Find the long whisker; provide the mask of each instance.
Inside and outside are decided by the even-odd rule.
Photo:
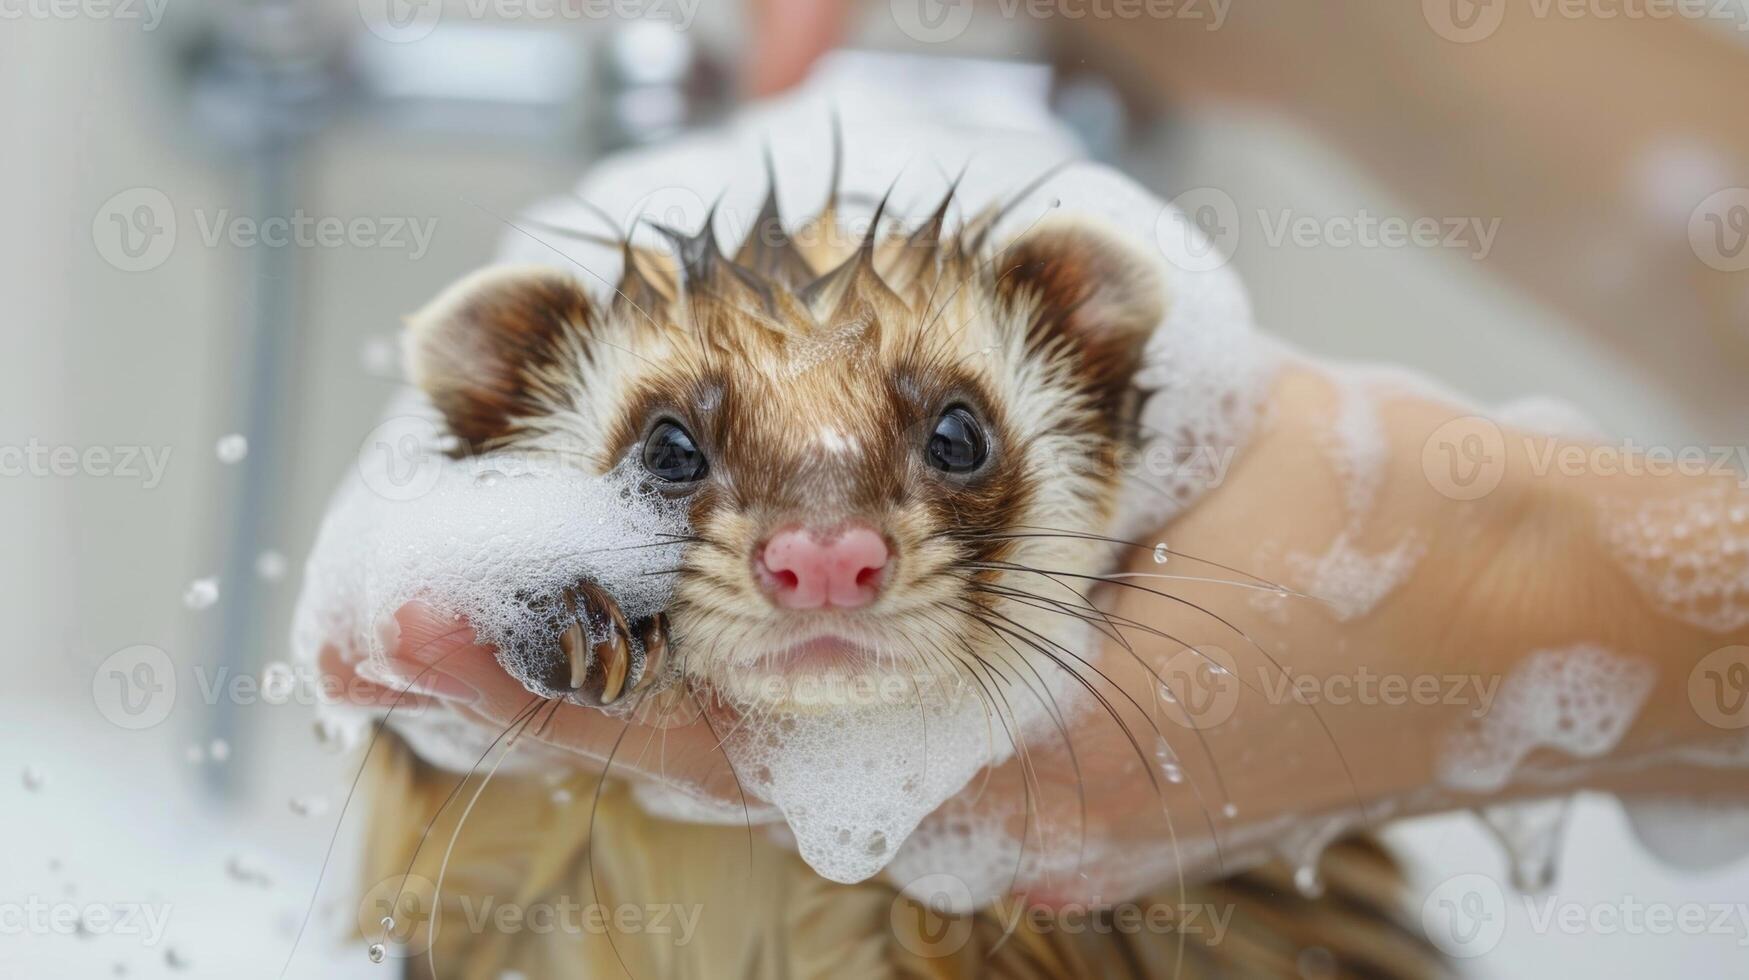
[[[381,720],[375,725],[338,815],[320,867],[315,885],[279,977],[283,980],[295,958],[296,951],[311,919],[347,814],[369,764],[370,757],[395,710],[401,706],[406,695],[449,654],[423,669],[395,693],[394,698]],[[466,627],[459,628],[433,638],[421,647],[453,635]]]
[[[434,887],[430,935],[435,938],[442,909],[441,900],[443,885],[454,849],[473,810],[503,762],[513,753],[521,737],[544,705],[537,705],[527,716],[478,786],[460,816],[440,862],[438,875]],[[431,980],[437,980],[437,947],[434,941],[426,958]],[[556,714],[559,702],[551,702]]]
[[[1240,637],[1270,664],[1282,678],[1290,676],[1281,663],[1246,632],[1224,617],[1182,597],[1122,579],[1082,573],[1037,569],[1008,562],[991,563],[1013,570],[1029,572],[1053,580],[1061,577],[1105,583],[1154,595],[1189,607],[1208,616]],[[1365,810],[1357,780],[1336,737],[1316,704],[1307,704],[1316,722],[1333,748],[1355,802],[1364,820]],[[1240,684],[1258,693],[1257,689],[1238,678]],[[975,567],[979,563],[967,563]]]

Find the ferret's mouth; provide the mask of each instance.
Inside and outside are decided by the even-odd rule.
[[[823,634],[795,642],[767,654],[761,661],[761,667],[780,673],[806,673],[844,671],[856,673],[868,668],[877,658],[877,652],[867,645],[836,634]]]
[[[757,705],[811,713],[838,710],[859,710],[892,705],[915,706],[920,698],[934,698],[939,690],[957,696],[951,680],[955,672],[945,665],[922,666],[912,651],[902,650],[882,635],[826,629],[818,633],[774,630],[764,648],[734,667],[720,665],[710,678],[711,685],[728,704],[742,706]]]

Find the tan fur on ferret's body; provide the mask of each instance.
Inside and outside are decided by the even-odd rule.
[[[1138,897],[1132,909],[1200,909],[1180,918],[1183,930],[1098,928],[1085,916],[1036,930],[1032,914],[1004,939],[1009,920],[994,912],[944,920],[877,881],[845,886],[825,880],[760,828],[683,824],[652,818],[641,810],[624,783],[578,776],[561,785],[571,801],[554,802],[555,787],[538,778],[498,776],[480,796],[458,837],[455,823],[481,777],[472,777],[430,832],[412,874],[435,884],[452,835],[431,962],[421,956],[407,963],[406,980],[461,980],[497,980],[518,971],[530,980],[550,978],[884,978],[1239,978],[1300,976],[1301,954],[1335,965],[1329,978],[1443,978],[1447,970],[1397,910],[1401,881],[1390,859],[1372,843],[1354,839],[1334,845],[1320,861],[1325,896],[1313,901],[1298,896],[1286,867],[1269,866],[1220,882]],[[387,733],[372,752],[369,768],[373,814],[366,851],[365,888],[379,898],[396,891],[426,825],[462,777],[425,764]],[[430,935],[413,895],[429,899],[429,888],[416,883],[403,898],[400,936],[421,953]],[[606,928],[577,914],[574,927],[540,926],[541,909],[603,908]],[[521,927],[501,928],[504,907],[516,908]],[[695,925],[682,944],[683,914]],[[1224,917],[1218,943],[1210,917]],[[360,916],[372,921],[387,903]]]

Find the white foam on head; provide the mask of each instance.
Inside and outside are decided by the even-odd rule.
[[[1592,644],[1533,652],[1514,668],[1487,714],[1449,736],[1436,774],[1443,786],[1464,791],[1490,794],[1507,786],[1520,762],[1538,748],[1554,749],[1585,760],[1609,753],[1629,728],[1653,686],[1656,671],[1649,659],[1612,653]]]
[[[1732,485],[1720,484],[1676,498],[1603,509],[1601,536],[1609,550],[1639,588],[1667,614],[1698,627],[1722,633],[1734,632],[1749,624],[1749,493]]]
[[[778,204],[791,228],[817,213],[831,186],[834,115],[840,120],[844,148],[839,200],[842,225],[864,229],[878,202],[885,201],[884,221],[915,227],[926,220],[951,185],[956,188],[950,223],[1007,203],[1056,164],[1076,160],[1042,182],[1007,212],[988,238],[999,246],[1052,214],[1083,216],[1101,222],[1162,263],[1165,317],[1147,344],[1137,383],[1148,395],[1140,409],[1139,428],[1151,436],[1127,475],[1118,515],[1106,532],[1125,539],[1150,534],[1224,479],[1225,467],[1252,429],[1264,393],[1280,362],[1254,329],[1249,300],[1230,266],[1179,267],[1161,244],[1162,236],[1202,236],[1178,211],[1117,171],[1085,160],[1069,133],[1060,127],[997,127],[978,117],[952,118],[950,105],[919,112],[919,102],[892,91],[835,91],[824,83],[749,110],[724,127],[610,158],[591,170],[573,196],[544,203],[532,213],[543,223],[601,231],[601,221],[579,198],[603,210],[641,242],[659,243],[642,218],[693,229],[714,211],[719,242],[731,250],[752,227],[767,189],[766,154],[776,162]],[[504,261],[576,265],[597,287],[617,279],[622,261],[619,249],[581,240],[538,240],[512,232],[504,239]]]

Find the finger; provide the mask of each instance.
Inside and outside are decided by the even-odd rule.
[[[407,681],[371,673],[365,660],[346,657],[339,646],[326,644],[319,649],[316,665],[321,680],[319,694],[327,702],[381,710],[398,709],[403,713],[424,709],[438,702],[411,688]]]
[[[851,4],[848,0],[754,0],[751,11],[754,31],[753,56],[747,72],[749,84],[755,96],[773,94],[799,82],[818,58],[841,40],[849,20]]]
[[[725,800],[737,800],[732,771],[725,771],[724,756],[712,729],[679,686],[642,697],[650,701],[629,720],[574,703],[558,702],[542,712],[543,724],[529,729],[527,736],[602,765],[612,756],[614,771],[625,775],[642,774],[684,783],[690,788]],[[470,625],[419,603],[409,603],[394,616],[399,629],[390,659],[403,671],[427,670],[445,680],[433,684],[437,692],[464,691],[470,696],[446,700],[461,715],[486,727],[503,728],[529,706],[530,693],[498,664],[493,648],[476,642]],[[720,718],[718,731],[728,731]],[[653,703],[666,694],[663,706]]]

